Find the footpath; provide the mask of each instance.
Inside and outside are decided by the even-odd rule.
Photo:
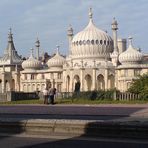
[[[148,109],[147,105],[84,105],[57,105],[53,106],[35,105],[14,105],[12,106],[0,106],[0,135],[17,135],[21,134],[30,135],[46,136],[47,137],[53,135],[70,135],[96,137],[110,137],[123,138],[127,138],[148,139]],[[46,118],[43,117],[46,115]],[[68,116],[68,118],[65,117]]]

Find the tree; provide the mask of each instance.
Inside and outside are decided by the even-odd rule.
[[[140,96],[140,98],[147,99],[148,99],[148,73],[145,74],[140,76],[139,77],[139,78],[133,81],[129,89],[128,90],[129,92],[139,94]]]

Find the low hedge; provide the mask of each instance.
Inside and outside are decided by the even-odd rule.
[[[81,99],[96,100],[102,100],[106,99],[109,100],[113,100],[114,98],[114,94],[115,90],[105,90],[107,91],[103,90],[95,91],[97,90],[93,91],[81,92],[74,92],[72,96],[69,98],[74,99]]]

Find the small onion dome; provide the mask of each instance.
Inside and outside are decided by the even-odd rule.
[[[41,68],[41,62],[33,57],[33,49],[31,49],[31,54],[29,58],[30,59],[25,60],[22,64],[22,68],[25,70],[36,70]]]
[[[89,16],[89,22],[85,29],[79,32],[73,37],[72,44],[71,52],[72,58],[80,59],[85,58],[96,58],[105,59],[110,57],[110,53],[112,52],[113,46],[113,41],[111,37],[104,31],[97,28],[93,22],[92,16],[93,14],[90,7]]]
[[[116,19],[115,18],[114,16],[111,26],[112,24],[112,29],[115,30],[119,29],[118,28],[118,24]]]
[[[59,46],[57,46],[57,51],[55,55],[56,56],[54,56],[50,59],[48,60],[47,64],[49,68],[58,68],[56,67],[61,68],[62,68],[62,67],[66,60],[64,57],[59,54]]]
[[[69,25],[67,32],[68,37],[69,36],[73,36],[73,29],[71,25]]]
[[[136,64],[141,62],[143,58],[143,54],[137,50],[137,49],[133,47],[132,42],[132,37],[129,37],[129,45],[128,49],[119,55],[119,60],[121,64]]]

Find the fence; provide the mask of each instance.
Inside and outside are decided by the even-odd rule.
[[[0,93],[0,101],[2,102],[11,101],[22,100],[26,100],[39,99],[39,94],[36,92],[32,92],[28,93],[24,92],[18,92],[10,91],[12,92]]]
[[[7,100],[7,93],[0,93],[0,102],[6,102]]]
[[[124,92],[115,92],[111,94],[109,95],[111,95],[110,98],[112,98],[114,100],[128,101],[133,100],[140,99],[138,94],[137,94],[126,92],[122,93]],[[75,94],[71,92],[61,92],[63,93],[58,93],[60,94],[56,96],[62,99],[66,98],[66,99],[70,98]],[[81,95],[81,92],[80,93]],[[99,92],[98,93],[99,95]]]
[[[36,92],[32,92],[28,93],[29,92],[25,93],[27,92],[16,92],[10,91],[12,92],[0,93],[0,102],[12,101],[21,100],[26,100],[39,99],[43,99],[43,95],[40,91],[40,93]],[[114,100],[119,100],[123,101],[128,100],[126,101],[130,100],[133,100],[140,99],[138,94],[136,94],[125,92],[124,93],[120,92],[115,92],[109,95],[113,95],[109,97],[112,98]],[[71,92],[61,92],[56,94],[56,98],[62,98],[60,99],[69,98],[73,98],[71,97],[75,94]],[[86,91],[87,95],[89,94]],[[84,91],[83,93],[85,93]],[[81,92],[80,93],[81,95]],[[79,94],[78,95],[79,97]]]
[[[119,92],[121,93],[117,93],[116,95],[116,99],[119,100],[128,101],[133,100],[140,99],[138,94],[130,93],[127,92],[123,93]]]

